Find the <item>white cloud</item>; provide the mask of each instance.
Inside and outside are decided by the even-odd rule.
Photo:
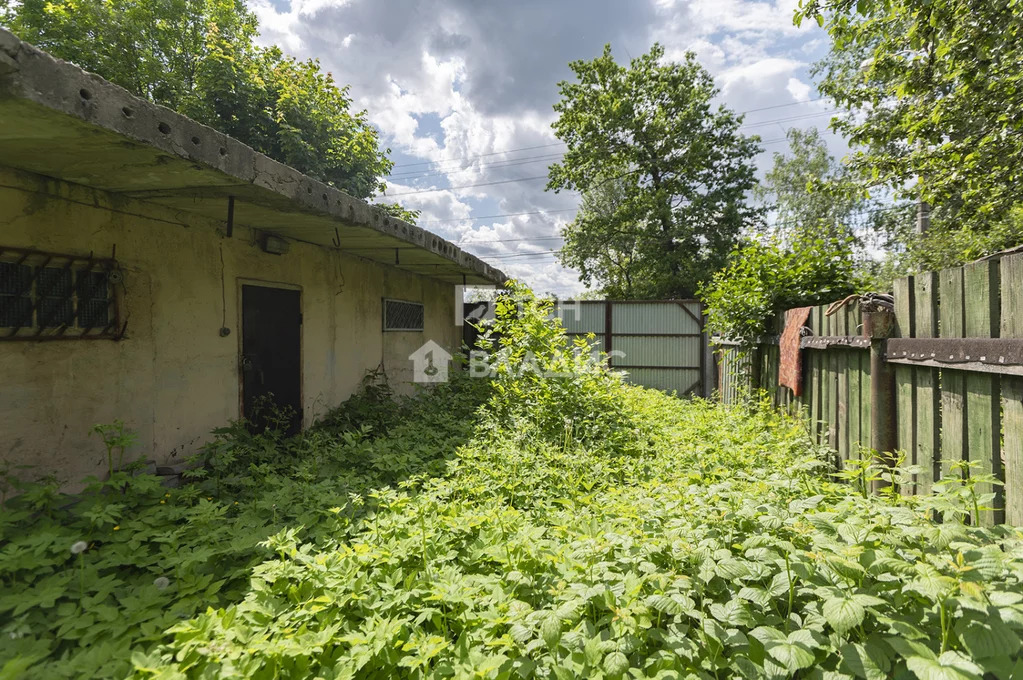
[[[476,241],[467,249],[492,259],[493,264],[539,289],[565,295],[582,290],[577,273],[560,267],[552,257],[507,257],[558,246],[549,239],[570,218],[578,199],[573,193],[546,194],[543,180],[504,182],[543,174],[560,149],[550,130],[559,80],[570,77],[569,60],[594,58],[609,41],[620,60],[643,53],[656,39],[673,59],[691,49],[718,80],[722,101],[738,111],[791,104],[814,97],[805,69],[825,44],[815,25],[792,26],[792,13],[799,0],[652,0],[626,3],[615,0],[574,0],[558,3],[530,0],[513,3],[481,3],[469,0],[254,0],[250,6],[260,19],[263,44],[275,43],[299,57],[317,57],[338,82],[350,84],[352,98],[381,132],[383,143],[394,150],[397,161],[387,192],[408,208],[422,210],[421,225],[451,240]],[[822,109],[815,104],[806,104],[747,116],[749,124]],[[543,211],[559,212],[467,221],[470,216]],[[764,136],[782,136],[783,124],[752,129]]]
[[[812,86],[795,77],[790,77],[787,82],[786,89],[795,100],[807,100],[811,98]]]

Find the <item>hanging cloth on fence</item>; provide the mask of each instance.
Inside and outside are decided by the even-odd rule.
[[[779,384],[791,388],[795,397],[802,394],[801,376],[801,360],[800,351],[801,329],[805,324],[812,307],[803,307],[787,310],[785,320],[785,326],[780,339]]]

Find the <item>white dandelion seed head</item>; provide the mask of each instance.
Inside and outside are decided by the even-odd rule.
[[[85,551],[88,546],[87,542],[83,541],[78,541],[71,545],[70,550],[72,554],[79,554]]]
[[[160,590],[166,589],[170,584],[170,580],[166,577],[161,576],[154,579],[153,583],[156,588]]]

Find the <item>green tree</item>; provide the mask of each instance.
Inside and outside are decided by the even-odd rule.
[[[775,153],[773,166],[754,193],[777,215],[769,234],[782,245],[798,251],[807,243],[816,242],[836,246],[836,255],[853,257],[860,286],[867,289],[889,290],[893,278],[909,273],[914,259],[906,248],[912,234],[917,206],[909,202],[894,203],[870,198],[860,190],[849,169],[830,154],[825,141],[815,127],[806,130],[790,129],[787,134],[790,147],[788,153]]]
[[[566,242],[557,255],[563,265],[579,270],[582,282],[588,287],[598,285],[603,296],[628,299],[636,297],[636,281],[642,277],[641,263],[638,259],[638,243],[643,229],[631,224],[622,224],[619,212],[627,198],[626,182],[621,178],[612,178],[596,184],[583,195],[581,206],[575,220],[561,232]]]
[[[340,88],[315,60],[301,61],[288,56],[276,47],[262,48],[253,43],[258,30],[257,20],[241,0],[25,0],[7,5],[0,17],[17,35],[58,57],[96,73],[139,96],[178,111],[239,140],[277,160],[363,199],[383,189],[381,179],[392,167],[365,112],[353,112],[347,86]]]
[[[848,189],[848,170],[830,154],[825,141],[815,127],[805,130],[793,128],[785,133],[789,143],[789,153],[773,153],[773,165],[753,193],[776,213],[775,225],[779,225],[781,235],[796,228],[804,228],[821,225],[828,226],[835,234],[850,232],[853,215],[863,211],[867,203],[863,196]]]
[[[820,90],[848,111],[833,122],[834,128],[847,135],[856,149],[849,164],[864,191],[880,186],[900,196],[926,201],[933,206],[936,232],[916,248],[923,253],[938,245],[960,242],[964,258],[975,252],[1023,239],[1013,215],[1023,188],[1023,137],[1019,133],[1019,122],[1023,117],[1023,70],[1023,15],[1013,0],[803,0],[796,14],[797,23],[810,16],[826,27],[832,38],[831,53],[816,67]]]
[[[762,212],[745,201],[755,182],[752,160],[759,150],[757,138],[740,134],[741,117],[724,107],[711,108],[711,100],[717,93],[711,77],[689,52],[681,62],[665,62],[663,47],[655,44],[649,53],[633,60],[628,67],[615,63],[609,44],[597,59],[570,63],[577,80],[560,82],[561,99],[554,107],[559,116],[553,127],[556,136],[568,145],[562,162],[551,166],[548,190],[578,190],[592,202],[601,201],[596,193],[600,184],[620,180],[612,213],[583,209],[570,232],[570,243],[591,240],[595,248],[608,236],[610,224],[636,236],[631,291],[634,297],[688,297],[723,264],[745,228],[753,226]],[[591,277],[602,285],[616,286],[614,279],[601,279],[601,269],[588,268]],[[563,262],[586,262],[570,248]]]

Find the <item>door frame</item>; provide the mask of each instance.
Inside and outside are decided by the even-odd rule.
[[[242,358],[244,353],[243,288],[249,286],[289,290],[293,290],[299,292],[299,313],[304,320],[304,303],[303,286],[292,283],[244,277],[236,277],[236,322],[237,334],[235,360],[234,364],[238,386],[237,414],[239,419],[244,417],[244,376],[241,366]],[[299,405],[302,410],[301,426],[305,427],[305,419],[304,398],[305,394],[304,365],[304,321],[299,327]]]

